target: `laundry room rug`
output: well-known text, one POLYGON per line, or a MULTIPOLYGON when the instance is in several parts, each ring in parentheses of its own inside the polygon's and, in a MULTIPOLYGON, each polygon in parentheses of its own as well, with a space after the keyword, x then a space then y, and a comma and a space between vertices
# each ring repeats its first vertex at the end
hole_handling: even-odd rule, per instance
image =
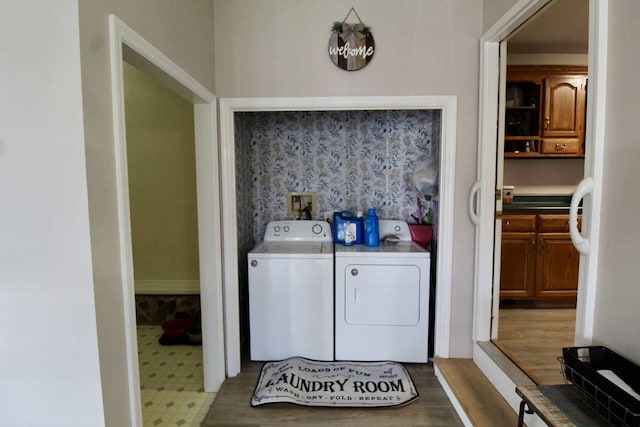
POLYGON ((332 362, 316 361, 299 357, 295 357, 286 360, 266 363, 262 368, 257 384, 251 399, 251 406, 255 407, 270 403, 290 403, 307 406, 346 407, 380 407, 405 405, 417 399, 419 395, 407 370, 401 363, 387 361, 381 362, 332 362))

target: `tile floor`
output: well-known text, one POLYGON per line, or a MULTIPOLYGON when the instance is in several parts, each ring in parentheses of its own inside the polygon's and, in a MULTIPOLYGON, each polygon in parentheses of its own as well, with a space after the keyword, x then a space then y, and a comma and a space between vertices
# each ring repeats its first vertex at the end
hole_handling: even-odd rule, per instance
POLYGON ((138 350, 141 391, 141 399, 144 427, 167 426, 195 427, 200 425, 215 398, 216 393, 205 393, 203 387, 202 346, 180 345, 163 346, 159 344, 158 340, 162 334, 161 326, 137 326, 138 350))

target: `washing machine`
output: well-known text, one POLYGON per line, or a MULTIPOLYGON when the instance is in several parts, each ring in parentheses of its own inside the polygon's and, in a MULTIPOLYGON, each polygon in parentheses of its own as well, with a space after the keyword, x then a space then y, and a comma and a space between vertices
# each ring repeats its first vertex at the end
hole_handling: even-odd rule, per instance
POLYGON ((257 361, 276 360, 297 356, 318 360, 333 360, 334 356, 334 261, 332 233, 328 223, 320 221, 273 221, 268 224, 263 241, 248 253, 250 336, 250 358, 257 361))
POLYGON ((412 363, 427 363, 428 359, 430 253, 416 243, 412 242, 408 224, 403 221, 380 220, 380 238, 391 235, 397 236, 398 243, 386 245, 382 242, 379 247, 335 245, 335 356, 337 360, 347 360, 368 361, 389 360, 412 363))

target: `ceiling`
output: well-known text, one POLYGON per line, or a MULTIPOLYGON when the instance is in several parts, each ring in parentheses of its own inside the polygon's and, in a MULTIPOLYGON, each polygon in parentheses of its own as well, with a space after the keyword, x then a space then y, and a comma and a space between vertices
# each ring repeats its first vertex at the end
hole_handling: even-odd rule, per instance
POLYGON ((513 33, 508 40, 508 53, 529 53, 535 54, 548 53, 584 54, 588 53, 588 0, 554 0, 538 14, 513 33))

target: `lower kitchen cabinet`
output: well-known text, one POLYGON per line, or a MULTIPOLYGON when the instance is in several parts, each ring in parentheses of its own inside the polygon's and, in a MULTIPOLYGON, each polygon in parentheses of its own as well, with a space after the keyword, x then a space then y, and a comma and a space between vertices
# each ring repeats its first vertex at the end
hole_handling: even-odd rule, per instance
POLYGON ((510 232, 502 234, 501 271, 501 279, 500 294, 502 298, 509 299, 527 299, 533 297, 535 290, 536 268, 536 232, 510 232))
POLYGON ((538 233, 538 249, 536 279, 536 297, 540 297, 556 299, 575 298, 577 294, 578 273, 579 261, 579 254, 573 245, 570 237, 568 233, 538 233))
POLYGON ((546 213, 516 213, 503 215, 501 259, 500 294, 501 300, 516 300, 549 301, 554 300, 575 301, 577 294, 579 255, 573 246, 568 229, 568 214, 546 213))

